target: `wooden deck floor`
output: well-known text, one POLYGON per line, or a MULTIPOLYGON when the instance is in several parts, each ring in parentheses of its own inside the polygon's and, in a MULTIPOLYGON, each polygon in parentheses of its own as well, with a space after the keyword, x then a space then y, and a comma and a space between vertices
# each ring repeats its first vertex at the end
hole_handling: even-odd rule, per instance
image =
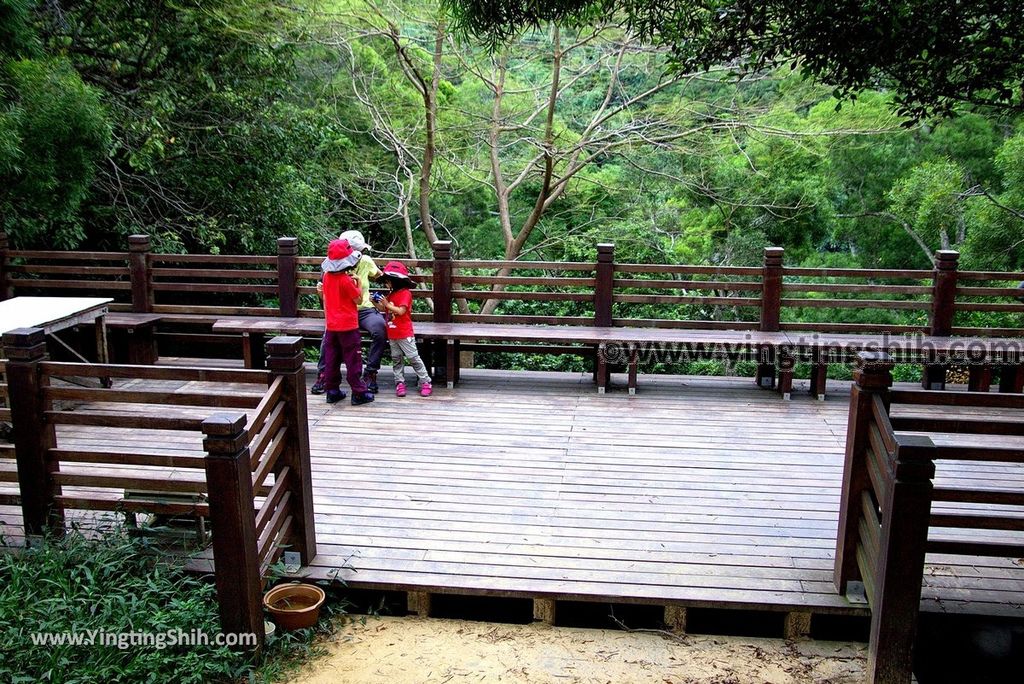
MULTIPOLYGON (((620 389, 598 397, 588 376, 580 374, 465 370, 458 389, 437 388, 432 398, 394 398, 388 371, 378 401, 369 406, 329 405, 312 396, 309 405, 319 555, 308 572, 317 577, 339 577, 353 587, 477 594, 860 614, 866 610, 835 594, 831 580, 847 413, 846 383, 834 385, 826 402, 811 400, 798 383, 791 403, 742 379, 644 376, 636 397, 620 389)), ((986 559, 929 556, 923 606, 928 611, 1024 616, 1024 559, 986 559)), ((939 468, 939 480, 971 480, 1024 489, 1024 466, 946 463, 939 468)), ((98 435, 62 428, 61 443, 95 440, 98 435)), ((0 520, 17 524, 17 509, 0 508, 0 520)))

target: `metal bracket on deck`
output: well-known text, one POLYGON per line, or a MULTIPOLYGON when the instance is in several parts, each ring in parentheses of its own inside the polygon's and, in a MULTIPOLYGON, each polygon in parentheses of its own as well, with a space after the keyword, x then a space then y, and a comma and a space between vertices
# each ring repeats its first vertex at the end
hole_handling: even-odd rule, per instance
POLYGON ((848 581, 847 586, 846 598, 851 604, 860 605, 868 605, 868 601, 864 584, 858 581, 848 581))
POLYGON ((285 567, 285 571, 289 574, 294 574, 298 572, 301 566, 301 556, 299 552, 295 551, 284 551, 282 556, 285 567))

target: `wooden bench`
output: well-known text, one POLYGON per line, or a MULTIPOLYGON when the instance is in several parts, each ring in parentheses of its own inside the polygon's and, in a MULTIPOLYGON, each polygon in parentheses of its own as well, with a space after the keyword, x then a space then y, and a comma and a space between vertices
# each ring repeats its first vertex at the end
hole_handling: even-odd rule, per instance
MULTIPOLYGON (((571 353, 596 353, 595 380, 600 394, 605 392, 613 365, 626 365, 630 395, 636 392, 639 361, 644 355, 663 354, 685 359, 730 357, 758 362, 758 386, 774 387, 773 367, 779 364, 778 389, 786 400, 791 394, 794 364, 798 359, 811 362, 811 394, 822 400, 826 394, 827 364, 851 362, 860 351, 884 350, 926 367, 925 386, 933 390, 944 386, 945 365, 969 359, 972 391, 988 391, 994 366, 1001 368, 1000 392, 1024 392, 1024 341, 1012 338, 985 338, 867 335, 613 327, 417 322, 415 335, 426 344, 421 352, 431 368, 436 356, 444 359, 445 377, 450 388, 459 380, 461 350, 485 349, 489 351, 531 351, 534 344, 571 353)), ((318 318, 235 317, 216 320, 213 331, 242 334, 245 364, 249 368, 262 368, 265 363, 263 349, 267 335, 278 333, 318 337, 323 335, 324 321, 318 318)))
MULTIPOLYGON (((615 365, 627 365, 629 392, 635 394, 639 356, 646 345, 661 345, 683 348, 696 355, 710 356, 719 353, 745 354, 752 358, 772 360, 774 351, 788 342, 788 334, 738 331, 610 327, 416 322, 416 337, 426 342, 425 362, 429 365, 437 353, 437 345, 443 345, 447 383, 450 388, 459 380, 459 351, 481 348, 468 343, 486 343, 482 347, 488 351, 529 352, 537 345, 583 355, 596 354, 595 380, 600 394, 605 392, 611 367, 615 365), (492 343, 507 343, 503 347, 492 343)), ((265 363, 263 348, 267 336, 274 333, 321 337, 324 329, 323 318, 271 318, 237 317, 220 319, 212 325, 215 332, 239 333, 243 336, 244 360, 247 368, 261 368, 265 363)))
POLYGON ((993 368, 1000 368, 999 391, 1005 393, 1024 393, 1024 338, 951 337, 914 335, 800 333, 789 331, 789 344, 779 350, 779 391, 787 398, 792 389, 793 365, 798 359, 811 362, 811 394, 821 400, 825 399, 827 367, 829 363, 851 363, 859 352, 884 351, 903 362, 921 364, 925 367, 922 383, 923 389, 944 390, 946 369, 949 365, 967 364, 969 371, 968 390, 986 392, 990 390, 993 368))

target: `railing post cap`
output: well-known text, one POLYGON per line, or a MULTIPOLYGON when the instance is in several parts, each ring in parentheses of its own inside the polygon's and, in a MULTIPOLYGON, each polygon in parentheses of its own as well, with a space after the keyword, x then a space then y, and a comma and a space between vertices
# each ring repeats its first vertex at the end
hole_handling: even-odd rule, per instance
POLYGON ((233 437, 243 431, 247 422, 247 416, 243 413, 219 413, 210 416, 202 421, 202 432, 206 435, 212 437, 233 437))
POLYGON ((39 328, 18 328, 5 332, 2 337, 3 343, 5 351, 9 351, 13 348, 28 348, 37 346, 41 344, 45 344, 45 332, 39 328))
POLYGON ((298 253, 298 238, 294 237, 279 237, 277 240, 278 255, 293 255, 298 253))
POLYGON ((305 359, 303 338, 296 336, 277 336, 266 342, 267 360, 267 368, 272 371, 285 372, 293 372, 303 367, 305 359))
POLYGON ((893 475, 896 480, 906 483, 915 482, 930 482, 935 476, 935 459, 936 449, 933 440, 927 435, 901 434, 897 436, 898 443, 893 466, 893 475))
POLYGON ((450 250, 452 244, 451 240, 435 240, 432 245, 434 250, 450 250))
POLYGON ((304 345, 303 338, 299 336, 285 336, 276 336, 266 343, 266 348, 268 355, 275 356, 290 356, 296 353, 302 353, 304 349, 304 345))
POLYGON ((883 390, 892 386, 892 377, 891 372, 894 364, 889 354, 881 351, 863 351, 857 353, 856 363, 857 367, 854 371, 854 380, 858 387, 869 390, 883 390))
POLYGON ((147 251, 150 247, 150 236, 139 234, 128 236, 129 251, 137 252, 142 251, 147 251))
POLYGON ((763 253, 765 265, 769 266, 778 267, 782 265, 784 254, 784 248, 778 247, 765 247, 763 253))
POLYGON ((941 264, 946 265, 952 264, 958 261, 960 254, 957 250, 939 250, 935 252, 936 263, 937 265, 941 264))
POLYGON ((612 242, 603 242, 597 244, 597 249, 599 252, 606 251, 613 251, 616 245, 612 242))

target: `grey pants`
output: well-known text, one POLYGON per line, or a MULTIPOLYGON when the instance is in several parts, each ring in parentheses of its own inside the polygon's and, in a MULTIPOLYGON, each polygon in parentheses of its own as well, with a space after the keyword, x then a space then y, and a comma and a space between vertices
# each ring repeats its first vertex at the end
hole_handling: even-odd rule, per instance
POLYGON ((405 364, 403 359, 408 358, 409 362, 419 379, 421 385, 430 381, 428 373, 424 363, 418 353, 414 336, 409 338, 389 340, 393 365, 393 371, 396 385, 405 382, 404 375, 405 364))

